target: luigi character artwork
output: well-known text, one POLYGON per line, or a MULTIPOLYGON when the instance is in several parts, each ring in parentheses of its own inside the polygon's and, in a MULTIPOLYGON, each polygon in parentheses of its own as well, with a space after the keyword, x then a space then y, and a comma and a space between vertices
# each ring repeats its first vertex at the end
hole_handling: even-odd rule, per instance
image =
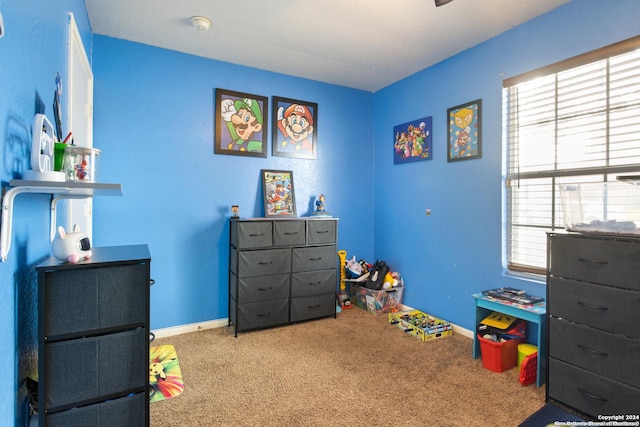
POLYGON ((228 91, 217 93, 218 118, 219 122, 216 129, 216 153, 246 155, 253 155, 262 156, 266 154, 266 113, 265 109, 267 102, 260 97, 247 94, 228 91))

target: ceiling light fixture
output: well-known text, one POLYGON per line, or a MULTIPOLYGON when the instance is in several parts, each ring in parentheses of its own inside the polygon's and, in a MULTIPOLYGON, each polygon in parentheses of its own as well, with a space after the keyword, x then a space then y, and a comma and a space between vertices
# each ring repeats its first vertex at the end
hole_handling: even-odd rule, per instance
POLYGON ((191 19, 192 24, 197 30, 201 30, 204 31, 209 29, 211 24, 211 22, 208 18, 201 16, 192 16, 191 19))
POLYGON ((452 1, 453 0, 435 0, 435 6, 438 7, 446 4, 452 1))

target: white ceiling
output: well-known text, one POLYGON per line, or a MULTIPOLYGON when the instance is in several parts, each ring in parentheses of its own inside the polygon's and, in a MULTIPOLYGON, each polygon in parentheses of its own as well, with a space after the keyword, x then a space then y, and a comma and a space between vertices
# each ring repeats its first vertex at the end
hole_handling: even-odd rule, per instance
POLYGON ((436 8, 433 0, 177 0, 84 0, 94 33, 182 52, 208 58, 338 85, 374 92, 566 3, 571 0, 454 0, 450 3, 436 8), (196 30, 189 19, 196 14, 210 18, 212 25, 208 31, 196 30))

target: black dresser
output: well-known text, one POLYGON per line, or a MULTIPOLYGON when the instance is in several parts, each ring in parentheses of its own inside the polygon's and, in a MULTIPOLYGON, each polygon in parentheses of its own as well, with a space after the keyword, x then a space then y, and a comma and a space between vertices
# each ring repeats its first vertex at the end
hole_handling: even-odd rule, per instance
POLYGON ((547 400, 555 400, 594 418, 600 415, 640 415, 640 239, 602 235, 549 233, 548 241, 547 304, 549 334, 549 355, 547 389, 547 400))
POLYGON ((338 262, 336 246, 338 220, 334 218, 258 219, 242 219, 232 218, 230 225, 229 306, 229 324, 234 324, 236 337, 238 332, 275 326, 306 320, 336 315, 337 266, 338 262))
POLYGON ((40 426, 86 427, 94 425, 132 427, 149 426, 149 309, 150 257, 147 245, 92 248, 92 259, 73 264, 51 258, 38 266, 39 342, 38 420, 40 426))

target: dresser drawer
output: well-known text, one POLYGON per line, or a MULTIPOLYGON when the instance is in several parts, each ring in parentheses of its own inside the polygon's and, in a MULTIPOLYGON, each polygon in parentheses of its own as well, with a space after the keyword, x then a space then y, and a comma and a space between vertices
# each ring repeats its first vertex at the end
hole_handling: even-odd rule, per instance
POLYGON ((638 414, 640 398, 640 389, 626 385, 563 362, 553 358, 549 358, 549 380, 548 389, 549 397, 595 418, 599 415, 638 414))
POLYGON ((305 221, 285 220, 273 221, 274 231, 274 246, 289 246, 304 245, 306 242, 306 232, 305 221))
POLYGON ((231 234, 230 238, 231 244, 240 249, 262 248, 273 246, 273 225, 272 221, 257 221, 245 222, 236 220, 232 220, 230 225, 231 229, 231 234))
POLYGON ((289 288, 290 278, 289 274, 283 274, 253 277, 238 279, 236 275, 231 272, 231 283, 232 285, 230 289, 231 297, 241 304, 287 298, 289 297, 289 288))
POLYGON ((230 317, 235 323, 237 331, 241 331, 279 325, 288 323, 289 319, 289 298, 276 300, 244 304, 231 304, 230 311, 230 317), (237 307, 237 314, 235 311, 237 307))
POLYGON ((329 246, 306 247, 298 248, 294 248, 292 252, 292 272, 300 272, 316 270, 336 268, 337 264, 337 254, 335 245, 329 246))
POLYGON ((115 266, 98 269, 63 270, 46 273, 46 285, 43 289, 44 293, 44 337, 52 337, 57 335, 85 333, 107 327, 111 328, 138 324, 143 326, 146 322, 146 301, 149 288, 147 270, 149 265, 141 264, 115 266))
POLYGON ((551 317, 549 324, 549 355, 556 358, 632 386, 640 388, 640 341, 596 330, 592 328, 551 317))
POLYGON ((550 315, 597 328, 606 331, 640 339, 640 292, 621 289, 564 279, 550 277, 548 283, 548 290, 549 296, 547 304, 550 315))
POLYGON ((551 275, 561 277, 580 280, 631 289, 640 290, 640 244, 624 240, 589 238, 571 235, 553 235, 550 240, 550 260, 549 267, 551 275))
POLYGON ((337 284, 337 273, 336 269, 331 269, 329 270, 325 270, 305 272, 293 273, 291 279, 291 297, 307 296, 330 293, 335 293, 337 284))
POLYGON ((238 251, 234 248, 231 252, 231 271, 241 278, 282 273, 289 273, 291 265, 291 249, 273 249, 242 251, 238 251))
POLYGON ((99 426, 144 426, 148 424, 146 423, 149 397, 144 393, 137 394, 92 405, 77 408, 48 415, 46 415, 45 424, 48 427, 76 427, 99 426))
POLYGON ((323 244, 336 243, 337 231, 337 221, 333 220, 308 220, 308 245, 319 244, 323 244))
POLYGON ((145 328, 133 330, 114 334, 63 341, 45 344, 46 348, 43 377, 45 394, 45 408, 53 408, 124 392, 135 389, 142 390, 148 382, 148 334, 145 328))
POLYGON ((334 291, 333 293, 322 295, 305 297, 291 298, 291 321, 294 322, 323 317, 334 316, 336 308, 336 296, 334 291))

